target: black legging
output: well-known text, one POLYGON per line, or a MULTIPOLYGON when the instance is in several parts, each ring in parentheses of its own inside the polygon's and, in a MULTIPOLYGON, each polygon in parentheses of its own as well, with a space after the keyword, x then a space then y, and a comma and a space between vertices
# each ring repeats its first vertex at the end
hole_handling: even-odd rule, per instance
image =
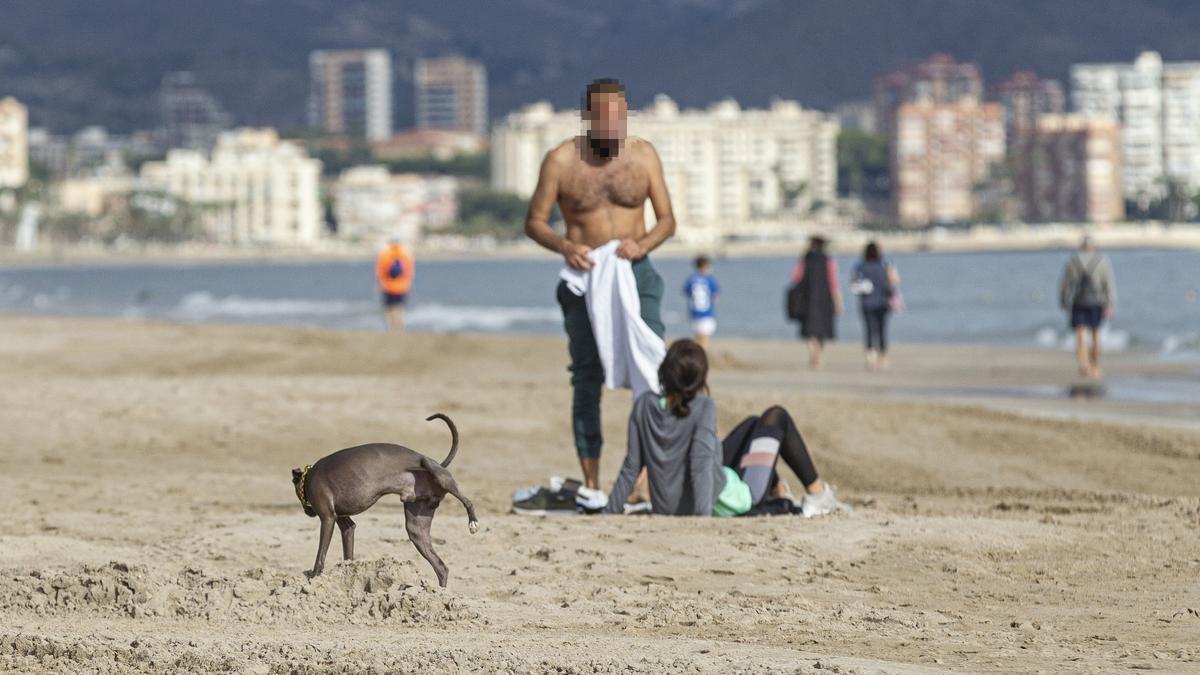
POLYGON ((878 309, 862 309, 864 321, 864 337, 867 350, 877 350, 882 353, 887 353, 887 321, 889 310, 885 307, 878 309))
MULTIPOLYGON (((806 446, 789 413, 781 406, 772 406, 757 417, 748 417, 730 432, 723 441, 723 465, 739 471, 742 458, 749 452, 751 444, 757 438, 768 437, 779 441, 779 455, 806 487, 818 481, 818 475, 806 446)), ((778 474, 772 469, 768 485, 754 501, 758 503, 778 482, 778 474)))

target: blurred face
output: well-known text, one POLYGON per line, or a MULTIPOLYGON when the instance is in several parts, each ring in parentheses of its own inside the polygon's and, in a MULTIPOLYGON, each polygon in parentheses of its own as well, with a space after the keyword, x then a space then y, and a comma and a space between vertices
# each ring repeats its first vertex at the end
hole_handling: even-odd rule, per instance
POLYGON ((612 142, 620 142, 626 138, 627 130, 627 103, 625 97, 618 93, 596 93, 591 95, 591 111, 585 111, 585 116, 589 124, 589 136, 593 139, 612 142))

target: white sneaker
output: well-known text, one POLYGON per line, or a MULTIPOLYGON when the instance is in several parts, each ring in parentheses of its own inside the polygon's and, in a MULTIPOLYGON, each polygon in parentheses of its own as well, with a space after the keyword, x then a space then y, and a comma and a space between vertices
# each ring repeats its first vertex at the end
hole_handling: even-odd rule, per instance
POLYGON ((576 491, 576 503, 587 512, 596 512, 604 509, 608 503, 608 497, 602 490, 583 487, 579 487, 576 491))
POLYGON ((652 513, 652 504, 649 500, 633 503, 627 503, 623 505, 623 511, 624 515, 629 515, 645 513, 652 513))
POLYGON ((805 493, 801 503, 801 512, 804 517, 810 518, 831 513, 838 510, 850 510, 849 506, 837 500, 834 487, 826 483, 825 488, 821 493, 815 494, 805 493))
MULTIPOLYGON (((533 486, 519 489, 512 494, 512 502, 522 502, 529 499, 543 489, 542 486, 533 486)), ((565 479, 558 476, 552 476, 549 480, 549 490, 552 492, 557 492, 562 489, 565 479)))

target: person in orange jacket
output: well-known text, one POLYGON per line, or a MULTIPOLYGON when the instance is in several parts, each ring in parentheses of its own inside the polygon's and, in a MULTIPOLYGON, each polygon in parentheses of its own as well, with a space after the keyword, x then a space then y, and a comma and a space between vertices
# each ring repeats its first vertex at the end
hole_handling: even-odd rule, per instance
POLYGON ((412 286, 415 270, 412 253, 393 237, 378 257, 376 265, 376 278, 382 294, 384 314, 388 329, 398 331, 403 329, 403 307, 412 286))

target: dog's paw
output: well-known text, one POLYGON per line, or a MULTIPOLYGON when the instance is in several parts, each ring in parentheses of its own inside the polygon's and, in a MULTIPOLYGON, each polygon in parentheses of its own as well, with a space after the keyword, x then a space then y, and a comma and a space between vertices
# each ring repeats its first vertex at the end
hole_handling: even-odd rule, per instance
POLYGON ((476 534, 480 527, 478 521, 469 521, 468 527, 471 534, 476 534))

